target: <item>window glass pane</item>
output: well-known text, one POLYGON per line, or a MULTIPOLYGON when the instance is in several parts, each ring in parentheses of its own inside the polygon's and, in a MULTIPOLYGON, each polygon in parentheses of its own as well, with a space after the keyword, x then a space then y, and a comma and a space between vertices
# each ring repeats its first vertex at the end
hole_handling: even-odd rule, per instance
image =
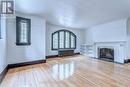
POLYGON ((27 41, 27 23, 25 22, 20 22, 21 28, 20 34, 21 32, 20 37, 20 42, 22 43, 26 43, 27 41))
POLYGON ((60 31, 62 32, 59 32, 59 48, 64 48, 64 31, 60 31))
POLYGON ((58 49, 58 33, 55 33, 53 36, 53 49, 58 49))
POLYGON ((71 48, 75 48, 75 39, 74 35, 71 34, 71 48))
POLYGON ((65 48, 69 48, 70 46, 70 39, 69 35, 70 33, 69 32, 65 32, 65 37, 66 35, 65 40, 65 48))

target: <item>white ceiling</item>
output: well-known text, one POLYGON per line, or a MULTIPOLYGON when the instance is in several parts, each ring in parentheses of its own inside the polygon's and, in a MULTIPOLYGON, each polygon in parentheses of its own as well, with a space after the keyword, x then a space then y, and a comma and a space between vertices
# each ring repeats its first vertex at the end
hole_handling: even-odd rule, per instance
POLYGON ((130 0, 15 0, 16 4, 16 11, 22 12, 25 13, 33 14, 41 16, 43 16, 49 23, 66 27, 79 28, 84 28, 91 27, 95 25, 100 24, 111 21, 123 18, 129 17, 130 15, 130 0))

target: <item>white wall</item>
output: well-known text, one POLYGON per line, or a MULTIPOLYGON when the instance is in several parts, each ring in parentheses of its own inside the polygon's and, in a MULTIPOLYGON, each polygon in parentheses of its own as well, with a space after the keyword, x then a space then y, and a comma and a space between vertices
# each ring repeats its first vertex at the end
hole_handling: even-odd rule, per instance
POLYGON ((130 59, 130 18, 128 18, 127 23, 127 39, 126 50, 127 58, 130 59))
POLYGON ((77 46, 75 52, 80 52, 80 45, 85 43, 85 37, 84 39, 85 35, 85 30, 83 29, 75 29, 65 28, 58 26, 53 25, 51 24, 47 24, 46 37, 46 55, 56 55, 59 53, 56 51, 51 50, 51 37, 52 33, 58 30, 65 29, 73 32, 77 37, 77 46))
POLYGON ((95 26, 96 27, 89 28, 89 29, 88 33, 85 34, 91 33, 92 31, 92 36, 93 36, 91 41, 90 42, 92 41, 97 42, 111 42, 115 41, 113 42, 118 41, 126 41, 126 36, 127 38, 126 31, 126 23, 127 19, 123 19, 121 20, 115 21, 108 23, 103 24, 95 26), (91 32, 90 31, 91 29, 91 32))
POLYGON ((18 13, 16 13, 16 17, 17 16, 23 17, 31 19, 31 45, 27 46, 18 46, 14 43, 16 43, 16 20, 15 18, 9 19, 7 21, 7 39, 8 37, 7 44, 7 51, 8 57, 7 55, 8 61, 9 64, 16 63, 31 61, 45 59, 45 39, 46 25, 45 20, 43 18, 36 16, 29 15, 18 13))
POLYGON ((1 23, 1 27, 0 25, 1 29, 2 39, 0 39, 0 73, 4 70, 7 65, 6 58, 6 18, 2 16, 1 21, 0 19, 1 23))
POLYGON ((91 45, 94 44, 93 37, 93 30, 91 29, 86 29, 85 32, 85 41, 87 45, 91 45))

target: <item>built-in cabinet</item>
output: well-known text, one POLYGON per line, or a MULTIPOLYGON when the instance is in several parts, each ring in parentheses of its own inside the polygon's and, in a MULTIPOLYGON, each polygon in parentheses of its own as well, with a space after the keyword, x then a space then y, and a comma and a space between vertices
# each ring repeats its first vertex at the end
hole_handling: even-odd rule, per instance
POLYGON ((89 57, 94 57, 94 49, 93 45, 82 44, 81 47, 81 54, 86 55, 89 57))

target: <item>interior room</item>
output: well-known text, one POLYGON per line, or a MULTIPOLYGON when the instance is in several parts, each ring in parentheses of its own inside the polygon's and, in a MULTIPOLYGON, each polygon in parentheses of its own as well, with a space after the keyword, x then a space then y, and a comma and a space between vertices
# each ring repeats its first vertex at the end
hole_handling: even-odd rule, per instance
POLYGON ((129 87, 130 85, 130 21, 130 0, 0 0, 0 87, 129 87))

